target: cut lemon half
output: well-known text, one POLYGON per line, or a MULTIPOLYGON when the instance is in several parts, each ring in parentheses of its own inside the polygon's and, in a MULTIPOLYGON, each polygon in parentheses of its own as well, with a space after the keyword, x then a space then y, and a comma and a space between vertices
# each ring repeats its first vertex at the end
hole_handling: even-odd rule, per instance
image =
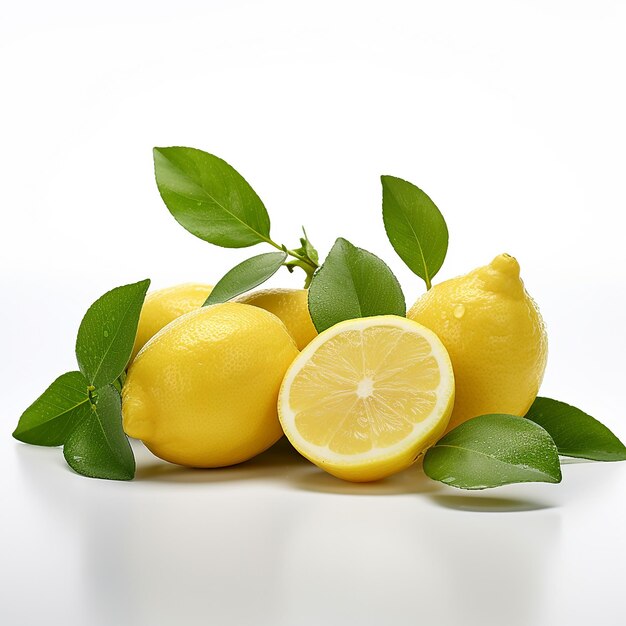
POLYGON ((301 454, 326 471, 342 479, 359 482, 381 479, 406 468, 443 435, 452 411, 454 399, 454 376, 449 356, 441 341, 434 333, 416 322, 397 316, 378 316, 341 322, 318 335, 298 356, 287 371, 281 387, 278 404, 279 416, 284 431, 290 442, 301 454))

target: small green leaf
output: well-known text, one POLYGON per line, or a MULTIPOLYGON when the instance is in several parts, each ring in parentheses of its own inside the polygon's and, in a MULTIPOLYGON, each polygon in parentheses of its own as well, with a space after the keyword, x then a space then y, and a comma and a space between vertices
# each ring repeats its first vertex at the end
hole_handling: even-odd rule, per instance
POLYGON ((88 383, 83 374, 77 371, 70 371, 57 378, 35 402, 23 413, 13 434, 14 438, 29 444, 47 446, 58 446, 63 444, 67 436, 85 416, 90 414, 90 405, 88 391, 88 383))
POLYGON ((426 282, 426 287, 430 289, 432 279, 441 267, 446 256, 448 244, 448 230, 443 216, 429 196, 416 186, 405 180, 390 176, 382 176, 383 198, 383 219, 388 238, 397 253, 409 268, 426 282))
POLYGON ((563 402, 543 397, 537 397, 525 417, 543 427, 553 439, 560 454, 566 456, 583 458, 601 461, 615 461, 626 460, 626 447, 609 429, 597 420, 579 409, 563 402))
POLYGON ((122 427, 121 402, 120 396, 113 386, 109 385, 99 390, 97 402, 90 413, 67 438, 63 451, 67 463, 78 473, 88 477, 119 480, 131 480, 135 475, 135 462, 132 449, 122 427))
POLYGON ((344 238, 338 238, 323 265, 314 275, 310 286, 308 300, 310 313, 316 329, 321 332, 341 321, 363 317, 391 314, 402 316, 406 315, 406 305, 400 285, 391 270, 381 259, 369 252, 354 246, 344 238))
POLYGON ((309 239, 304 227, 302 227, 304 237, 300 239, 301 245, 301 249, 305 256, 315 263, 319 263, 319 257, 318 252, 313 245, 309 239))
POLYGON ((424 460, 424 471, 431 478, 462 489, 484 489, 512 483, 531 482, 542 482, 557 483, 562 481, 557 448, 547 432, 537 424, 520 417, 504 414, 490 414, 471 419, 452 430, 427 451, 424 460))
POLYGON ((90 384, 97 388, 110 384, 124 371, 130 358, 137 330, 140 312, 151 280, 147 279, 139 282, 115 288, 102 296, 88 309, 79 327, 76 344, 76 355, 80 369, 90 384))
POLYGON ((260 285, 276 273, 286 259, 287 254, 283 252, 271 252, 258 255, 250 258, 235 266, 222 277, 214 287, 203 306, 225 302, 260 285))
POLYGON ((197 149, 184 147, 154 148, 154 158, 156 182, 163 201, 175 219, 187 230, 199 238, 219 246, 231 248, 247 247, 268 240, 270 232, 270 218, 261 200, 244 178, 230 165, 218 157, 197 149))

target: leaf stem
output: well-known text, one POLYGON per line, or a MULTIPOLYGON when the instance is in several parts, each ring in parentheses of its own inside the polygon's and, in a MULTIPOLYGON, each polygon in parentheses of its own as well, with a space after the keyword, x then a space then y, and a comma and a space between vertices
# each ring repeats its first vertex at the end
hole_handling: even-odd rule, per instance
POLYGON ((87 388, 88 396, 90 404, 92 409, 95 409, 97 402, 96 387, 90 384, 87 388))
POLYGON ((112 384, 117 390, 121 395, 122 388, 125 382, 126 378, 126 371, 123 371, 115 380, 112 384))
POLYGON ((278 244, 268 237, 264 237, 264 240, 269 244, 278 250, 285 252, 296 260, 296 262, 289 262, 285 264, 289 267, 297 266, 304 270, 306 275, 304 287, 306 289, 310 284, 314 273, 319 268, 319 264, 311 258, 305 253, 304 254, 297 250, 288 249, 285 245, 278 244))

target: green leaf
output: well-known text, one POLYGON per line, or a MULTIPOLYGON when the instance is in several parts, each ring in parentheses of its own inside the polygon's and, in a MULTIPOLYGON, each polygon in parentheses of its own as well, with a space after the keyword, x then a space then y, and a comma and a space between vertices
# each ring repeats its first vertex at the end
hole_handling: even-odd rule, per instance
POLYGON ((163 201, 176 220, 187 230, 199 238, 219 246, 231 248, 246 247, 269 240, 270 220, 265 206, 252 188, 236 170, 223 160, 213 155, 197 149, 184 147, 154 148, 154 158, 156 182, 163 201))
POLYGON ((234 267, 223 276, 214 287, 203 306, 225 302, 260 285, 276 273, 286 259, 287 254, 283 252, 270 252, 251 257, 234 267))
POLYGON ((512 483, 531 482, 542 482, 557 483, 562 481, 557 448, 547 432, 537 424, 520 417, 504 414, 490 414, 471 419, 452 430, 427 451, 424 460, 424 471, 431 478, 462 489, 483 489, 512 483))
POLYGON ((323 265, 314 275, 309 290, 308 303, 311 316, 317 331, 321 332, 341 321, 363 317, 391 314, 404 316, 406 312, 405 300, 399 283, 390 269, 381 259, 369 252, 354 246, 344 238, 338 238, 323 265))
POLYGON ((81 372, 72 371, 64 374, 57 378, 35 402, 23 413, 13 434, 14 438, 29 444, 47 446, 58 446, 63 444, 67 436, 76 425, 90 413, 90 405, 88 391, 88 382, 81 372))
POLYGON ((304 237, 300 238, 301 246, 302 253, 312 261, 317 264, 319 261, 319 257, 318 252, 313 245, 309 239, 304 227, 302 227, 304 237))
POLYGON ((432 279, 441 267, 446 256, 448 244, 448 230, 442 214, 427 194, 411 183, 402 179, 390 176, 382 176, 383 200, 383 219, 388 238, 397 253, 409 268, 426 282, 426 287, 430 289, 432 279))
POLYGON ((119 480, 131 480, 135 475, 135 462, 132 449, 122 427, 121 403, 120 394, 109 384, 98 392, 97 404, 93 406, 89 416, 80 423, 67 439, 63 451, 67 463, 78 473, 89 477, 119 480))
POLYGON ((80 369, 90 384, 97 388, 110 384, 124 371, 130 358, 137 330, 140 312, 151 280, 147 279, 139 282, 115 288, 102 296, 88 309, 79 327, 76 344, 76 355, 80 369))
POLYGON ((626 447, 609 429, 597 420, 579 409, 563 402, 543 397, 537 397, 525 417, 543 427, 550 435, 556 444, 559 454, 566 456, 583 458, 601 461, 615 461, 626 460, 626 447))

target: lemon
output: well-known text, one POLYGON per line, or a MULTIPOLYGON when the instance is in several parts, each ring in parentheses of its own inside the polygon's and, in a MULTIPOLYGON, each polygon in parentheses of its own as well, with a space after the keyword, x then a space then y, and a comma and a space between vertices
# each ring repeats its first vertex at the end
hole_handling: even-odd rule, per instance
POLYGON ((408 317, 433 330, 445 345, 452 361, 456 380, 456 400, 450 424, 450 429, 472 417, 490 413, 505 413, 524 416, 537 395, 544 373, 547 357, 547 337, 544 323, 537 307, 524 288, 517 260, 506 253, 496 257, 489 265, 474 270, 466 275, 440 283, 418 299, 408 313, 408 317))
POLYGON ((309 313, 308 306, 308 289, 294 289, 280 288, 261 290, 240 296, 236 301, 260 307, 271 312, 280 318, 286 326, 296 342, 298 349, 302 350, 318 334, 309 313))
POLYGON ((136 338, 131 358, 131 362, 142 347, 154 335, 165 326, 178 317, 202 306, 212 289, 211 285, 196 283, 186 283, 150 292, 147 296, 142 307, 136 338))
POLYGON ((220 467, 242 462, 265 450, 281 437, 282 432, 277 415, 277 397, 284 374, 299 352, 282 322, 274 315, 260 308, 236 303, 224 303, 198 309, 176 319, 154 336, 139 353, 130 368, 122 392, 123 423, 126 434, 142 440, 155 455, 173 463, 196 467, 220 467))
POLYGON ((444 433, 451 413, 454 395, 454 378, 451 363, 444 346, 434 333, 413 321, 397 316, 378 316, 341 322, 320 334, 303 350, 288 370, 280 390, 278 409, 283 430, 294 447, 304 456, 323 469, 340 478, 360 482, 380 479, 406 468, 444 433))

